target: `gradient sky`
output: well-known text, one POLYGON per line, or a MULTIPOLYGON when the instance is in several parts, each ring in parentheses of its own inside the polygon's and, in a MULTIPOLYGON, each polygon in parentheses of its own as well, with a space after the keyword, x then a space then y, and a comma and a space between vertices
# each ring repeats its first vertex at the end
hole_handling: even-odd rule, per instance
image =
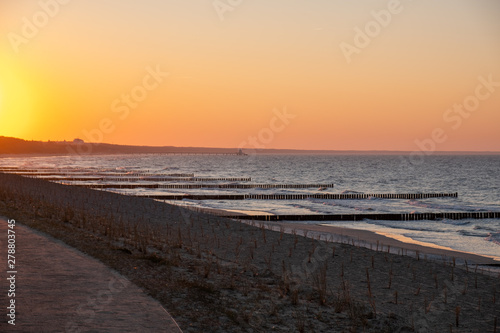
POLYGON ((39 140, 71 140, 77 137, 90 141, 124 144, 223 147, 251 147, 251 136, 260 147, 275 148, 354 150, 419 150, 418 140, 424 149, 449 150, 500 151, 500 0, 401 1, 399 6, 393 7, 393 1, 274 0, 188 0, 59 0, 20 1, 6 0, 0 6, 0 135, 39 140), (133 108, 119 100, 132 93, 148 92, 133 108), (148 73, 148 69, 170 73, 158 83, 148 73), (296 116, 284 122, 276 117, 276 110, 296 116), (358 48, 348 58, 342 50, 341 45, 358 48), (453 106, 468 102, 471 110, 458 112, 453 106), (369 28, 369 44, 358 32, 369 28), (485 87, 478 77, 499 83, 485 87), (384 20, 382 25, 375 20, 374 11, 384 20), (144 79, 150 90, 144 90, 144 79))

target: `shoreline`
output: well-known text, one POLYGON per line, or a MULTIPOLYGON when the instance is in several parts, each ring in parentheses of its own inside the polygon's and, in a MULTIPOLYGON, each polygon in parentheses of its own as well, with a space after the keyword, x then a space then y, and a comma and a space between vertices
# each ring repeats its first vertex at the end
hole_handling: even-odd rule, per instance
MULTIPOLYGON (((273 230, 279 230, 281 226, 286 227, 291 233, 291 230, 308 230, 314 232, 336 236, 338 242, 343 242, 343 236, 349 237, 349 244, 352 240, 357 244, 371 249, 375 249, 377 243, 390 247, 393 253, 397 253, 396 249, 413 252, 415 256, 417 252, 423 255, 430 255, 438 258, 441 257, 461 259, 463 264, 467 261, 469 263, 476 263, 479 265, 496 266, 500 266, 500 257, 495 256, 463 251, 435 244, 422 242, 396 234, 386 233, 373 230, 360 229, 336 226, 330 224, 318 223, 278 222, 253 221, 234 219, 241 223, 259 225, 264 224, 273 230), (362 244, 358 243, 362 240, 362 244)), ((202 212, 221 217, 230 214, 234 216, 243 215, 274 215, 263 211, 232 210, 228 210, 213 208, 202 208, 178 205, 197 212, 202 212)))
POLYGON ((282 226, 286 228, 300 230, 307 230, 319 233, 340 237, 340 242, 347 238, 349 245, 353 240, 355 245, 360 245, 375 250, 378 242, 380 249, 385 250, 389 247, 390 252, 397 254, 397 250, 406 251, 405 255, 411 255, 411 252, 423 255, 431 255, 437 257, 445 257, 449 259, 461 259, 465 262, 481 265, 496 266, 500 266, 500 258, 473 253, 466 252, 438 246, 434 247, 429 245, 416 244, 411 242, 405 242, 396 238, 399 235, 388 236, 388 234, 379 233, 375 231, 350 228, 319 224, 310 224, 290 223, 285 222, 273 224, 278 227, 282 226))
POLYGON ((459 330, 490 332, 497 322, 500 285, 499 278, 473 267, 462 267, 447 259, 440 262, 386 251, 387 245, 395 240, 365 231, 316 225, 282 224, 268 223, 274 230, 259 222, 239 222, 219 216, 143 198, 125 196, 114 193, 67 186, 42 180, 0 173, 0 214, 43 232, 97 259, 126 277, 160 302, 169 312, 184 332, 233 332, 266 331, 288 332, 293 331, 337 332, 359 331, 370 332, 393 331, 446 331, 456 323, 455 309, 461 308, 459 330), (377 239, 385 247, 374 248, 377 239), (367 246, 356 245, 367 240, 367 246))

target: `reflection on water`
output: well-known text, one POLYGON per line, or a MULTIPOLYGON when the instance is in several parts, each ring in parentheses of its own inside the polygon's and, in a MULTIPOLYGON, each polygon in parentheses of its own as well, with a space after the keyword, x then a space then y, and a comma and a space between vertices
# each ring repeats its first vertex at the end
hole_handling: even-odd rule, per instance
MULTIPOLYGON (((111 189, 115 192, 132 195, 161 194, 280 194, 343 193, 412 193, 458 192, 458 198, 443 198, 412 200, 394 200, 373 198, 366 200, 324 200, 318 199, 296 200, 242 200, 238 201, 222 200, 192 201, 184 200, 181 204, 197 207, 230 210, 234 212, 281 214, 346 214, 369 213, 406 213, 500 211, 500 156, 463 156, 435 155, 426 157, 421 164, 412 166, 402 163, 402 157, 391 155, 324 155, 315 156, 270 155, 248 156, 212 155, 148 155, 85 156, 0 158, 0 167, 41 168, 61 168, 97 172, 106 174, 146 172, 156 174, 193 174, 198 177, 210 178, 251 177, 251 182, 225 181, 211 181, 210 184, 246 183, 257 184, 335 184, 335 188, 304 188, 300 189, 262 188, 238 189, 210 188, 188 189, 111 189)), ((500 256, 500 219, 483 220, 401 221, 367 221, 352 223, 331 223, 335 225, 353 228, 364 228, 394 235, 407 241, 428 243, 463 251, 495 256, 500 256)), ((155 184, 154 180, 135 180, 121 184, 155 184)), ((97 184, 113 183, 105 179, 77 183, 97 184)), ((168 184, 185 184, 189 180, 179 180, 168 184)))

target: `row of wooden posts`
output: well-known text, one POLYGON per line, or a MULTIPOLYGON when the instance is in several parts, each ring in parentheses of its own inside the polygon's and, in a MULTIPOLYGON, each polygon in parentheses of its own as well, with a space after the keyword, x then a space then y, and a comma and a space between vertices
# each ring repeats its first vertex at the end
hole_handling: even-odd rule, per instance
POLYGON ((89 172, 10 172, 8 173, 24 176, 38 177, 43 176, 64 176, 68 177, 75 176, 92 176, 115 177, 124 177, 128 178, 133 177, 145 177, 149 176, 151 177, 155 176, 172 177, 194 177, 194 173, 119 173, 95 172, 97 173, 89 172))
MULTIPOLYGON (((500 218, 500 212, 476 212, 408 213, 380 213, 358 214, 319 214, 297 215, 232 215, 228 212, 225 217, 238 219, 268 221, 359 221, 367 219, 372 220, 392 220, 405 221, 450 219, 454 220, 467 219, 481 219, 500 218)), ((5 167, 1 167, 0 172, 6 172, 31 177, 37 177, 51 181, 114 181, 118 182, 149 181, 161 182, 176 181, 252 181, 249 177, 220 178, 196 177, 192 174, 156 174, 150 170, 134 173, 113 172, 108 174, 103 171, 93 173, 88 177, 73 177, 77 175, 83 175, 87 173, 72 173, 71 170, 55 169, 51 172, 46 169, 24 169, 5 167), (60 175, 63 177, 49 177, 60 175)), ((419 199, 449 197, 458 197, 458 193, 448 193, 343 193, 333 194, 329 193, 307 194, 236 194, 192 195, 188 194, 172 195, 168 194, 162 195, 147 195, 142 197, 164 200, 263 200, 295 200, 318 199, 326 200, 351 199, 368 199, 372 198, 391 199, 419 199)), ((74 184, 90 188, 160 188, 183 189, 214 188, 333 188, 335 184, 74 184)))
POLYGON ((172 181, 191 181, 195 182, 206 181, 251 181, 251 178, 244 177, 242 178, 228 178, 194 177, 95 177, 91 176, 87 177, 54 177, 51 176, 47 177, 35 177, 42 179, 50 181, 107 181, 124 182, 147 181, 165 182, 172 181))
POLYGON ((156 189, 160 188, 169 189, 198 189, 207 188, 230 189, 240 189, 263 188, 263 189, 278 188, 286 189, 293 188, 297 189, 308 188, 333 188, 335 184, 77 184, 77 186, 100 189, 112 188, 133 189, 139 188, 156 189))
POLYGON ((186 194, 174 195, 170 194, 160 195, 139 195, 142 197, 164 200, 181 200, 185 199, 194 200, 247 200, 251 199, 258 200, 299 200, 314 199, 331 200, 354 199, 367 199, 371 198, 394 199, 421 199, 428 198, 451 197, 457 197, 458 193, 417 193, 395 194, 363 194, 355 193, 333 194, 249 194, 222 194, 204 195, 186 194))
POLYGON ((428 220, 437 220, 448 219, 452 220, 471 219, 495 219, 500 218, 500 212, 448 212, 444 213, 417 213, 413 214, 407 213, 359 214, 332 214, 296 215, 221 215, 228 218, 264 221, 351 221, 374 220, 390 220, 405 221, 428 220))
MULTIPOLYGON (((13 173, 27 173, 31 174, 38 173, 49 173, 53 174, 70 173, 104 173, 123 174, 127 174, 126 170, 110 169, 99 169, 71 168, 40 168, 36 169, 32 168, 3 167, 0 167, 0 172, 13 173)), ((158 170, 140 169, 142 170, 129 170, 129 172, 139 174, 157 174, 158 170)))

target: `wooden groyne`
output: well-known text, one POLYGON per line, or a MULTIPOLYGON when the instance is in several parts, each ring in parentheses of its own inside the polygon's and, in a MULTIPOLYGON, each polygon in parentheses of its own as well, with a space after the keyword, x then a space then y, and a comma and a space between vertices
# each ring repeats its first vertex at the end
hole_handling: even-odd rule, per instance
MULTIPOLYGON (((28 168, 6 167, 0 167, 0 172, 20 174, 19 173, 33 174, 38 173, 52 173, 56 174, 63 173, 78 173, 76 172, 85 173, 108 172, 113 172, 116 170, 97 169, 93 169, 71 168, 28 168)), ((119 172, 124 172, 122 171, 116 171, 119 172)))
POLYGON ((500 218, 500 212, 452 212, 430 213, 416 213, 414 214, 408 213, 356 214, 328 214, 322 215, 318 214, 308 215, 231 215, 229 211, 228 214, 223 214, 221 215, 228 218, 249 220, 272 221, 351 221, 374 220, 412 221, 421 220, 437 220, 448 219, 452 220, 471 219, 496 219, 500 218))
POLYGON ((167 177, 194 177, 194 174, 190 173, 141 173, 115 173, 99 172, 95 173, 91 172, 8 172, 10 173, 23 176, 35 177, 46 176, 64 176, 68 177, 79 176, 91 176, 114 177, 146 177, 148 176, 153 177, 153 176, 160 177, 158 176, 167 177))
POLYGON ((161 188, 168 189, 200 189, 205 188, 228 189, 246 189, 259 188, 268 189, 272 188, 291 189, 314 188, 333 188, 335 184, 165 184, 95 184, 77 184, 76 186, 99 189, 115 188, 128 189, 144 188, 153 189, 157 189, 161 188))
POLYGON ((49 181, 110 181, 121 182, 152 181, 164 182, 173 181, 188 181, 192 182, 209 181, 221 181, 246 182, 251 181, 251 177, 197 177, 192 173, 156 173, 151 170, 147 170, 127 173, 102 170, 90 171, 77 169, 73 170, 67 169, 24 169, 6 167, 0 168, 0 172, 9 173, 32 178, 40 178, 49 181))
POLYGON ((30 174, 35 173, 52 173, 56 174, 63 173, 90 173, 94 174, 99 173, 126 174, 129 172, 133 173, 142 174, 156 174, 168 171, 167 170, 141 169, 117 169, 101 168, 97 169, 87 168, 37 168, 29 168, 7 167, 0 167, 0 172, 11 173, 26 173, 30 174))
POLYGON ((227 178, 193 177, 114 177, 110 176, 102 177, 96 177, 92 176, 86 177, 63 177, 36 177, 44 180, 53 181, 106 181, 125 182, 148 181, 164 182, 175 181, 190 181, 195 182, 208 181, 251 181, 251 178, 247 177, 235 178, 227 178))
POLYGON ((371 198, 394 199, 421 199, 430 198, 453 197, 457 197, 458 193, 417 193, 395 194, 360 194, 356 193, 334 194, 254 194, 212 195, 196 195, 187 194, 173 195, 169 194, 161 195, 139 195, 142 197, 164 200, 181 200, 185 199, 194 200, 274 200, 300 200, 315 199, 332 200, 367 199, 371 198))

